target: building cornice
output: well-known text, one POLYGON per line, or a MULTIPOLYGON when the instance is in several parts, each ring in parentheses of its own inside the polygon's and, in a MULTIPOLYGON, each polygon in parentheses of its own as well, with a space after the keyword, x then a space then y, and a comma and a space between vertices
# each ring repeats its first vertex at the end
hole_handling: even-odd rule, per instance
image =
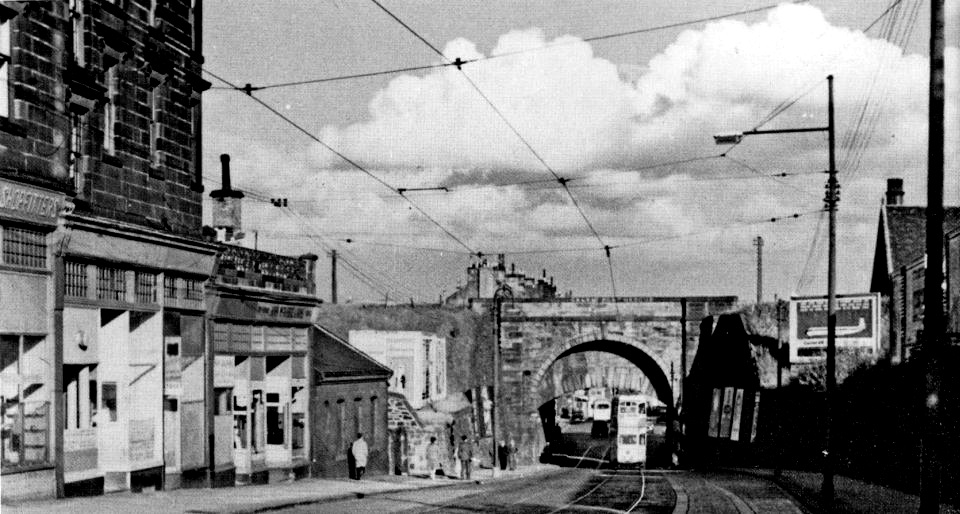
POLYGON ((63 227, 69 230, 81 230, 132 240, 215 256, 220 248, 218 244, 168 233, 144 227, 115 220, 79 214, 70 214, 63 217, 63 227))

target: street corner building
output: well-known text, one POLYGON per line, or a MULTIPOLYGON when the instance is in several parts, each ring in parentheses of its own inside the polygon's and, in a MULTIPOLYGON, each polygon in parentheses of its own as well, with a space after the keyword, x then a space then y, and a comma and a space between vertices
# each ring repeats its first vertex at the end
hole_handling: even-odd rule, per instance
POLYGON ((212 270, 216 247, 201 241, 200 95, 210 85, 200 78, 200 6, 184 2, 70 0, 49 2, 4 2, 0 8, 0 235, 3 250, 0 265, 0 332, 2 338, 3 428, 3 498, 63 495, 163 486, 165 473, 181 469, 181 463, 165 454, 166 420, 179 395, 164 381, 171 355, 184 359, 184 375, 204 373, 189 367, 189 356, 202 349, 203 285, 212 270))

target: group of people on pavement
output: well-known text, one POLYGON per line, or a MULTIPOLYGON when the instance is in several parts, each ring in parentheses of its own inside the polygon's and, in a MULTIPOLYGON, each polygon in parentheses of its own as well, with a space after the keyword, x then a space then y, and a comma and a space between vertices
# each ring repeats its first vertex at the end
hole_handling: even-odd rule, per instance
MULTIPOLYGON (((465 435, 461 435, 461 440, 454 450, 454 459, 455 465, 458 469, 452 471, 463 480, 471 480, 472 468, 472 462, 475 455, 474 443, 465 435)), ((357 439, 351 444, 350 453, 352 464, 353 478, 358 481, 363 477, 367 463, 369 449, 362 433, 357 433, 357 439)), ((517 466, 517 448, 515 442, 512 438, 508 444, 501 439, 497 448, 495 449, 501 470, 515 470, 517 466)), ((430 472, 430 478, 435 480, 438 473, 444 474, 441 450, 436 437, 431 437, 426 452, 427 467, 430 472)))
MULTIPOLYGON (((455 465, 454 476, 458 476, 463 480, 471 480, 473 461, 475 454, 475 445, 466 435, 462 435, 459 443, 454 450, 454 461, 455 465)), ((431 479, 435 479, 438 474, 444 475, 442 453, 436 437, 431 437, 426 450, 427 467, 431 479)), ((502 470, 515 470, 517 466, 517 448, 515 442, 512 438, 508 444, 504 441, 500 441, 498 446, 495 450, 497 459, 502 470)))

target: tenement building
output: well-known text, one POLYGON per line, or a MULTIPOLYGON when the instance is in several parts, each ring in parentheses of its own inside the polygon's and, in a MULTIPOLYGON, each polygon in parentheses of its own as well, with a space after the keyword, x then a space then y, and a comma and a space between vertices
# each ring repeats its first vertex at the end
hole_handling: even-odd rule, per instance
POLYGON ((140 0, 71 0, 46 2, 4 2, 0 8, 0 234, 0 330, 3 365, 3 497, 56 496, 172 486, 203 477, 207 466, 203 413, 204 283, 212 272, 217 246, 201 240, 200 95, 210 85, 200 78, 200 2, 140 0))

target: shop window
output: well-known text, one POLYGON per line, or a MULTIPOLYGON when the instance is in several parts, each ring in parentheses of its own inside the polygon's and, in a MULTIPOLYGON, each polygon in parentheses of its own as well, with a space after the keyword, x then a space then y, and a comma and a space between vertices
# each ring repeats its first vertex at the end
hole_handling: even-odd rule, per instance
POLYGON ((272 405, 268 404, 266 412, 267 432, 267 444, 276 445, 282 445, 284 442, 284 426, 282 412, 278 405, 272 405))
POLYGON ((247 415, 244 411, 244 413, 234 415, 234 449, 246 449, 248 445, 247 443, 248 439, 247 424, 247 415))
POLYGON ((0 467, 4 470, 46 463, 50 457, 49 421, 50 417, 50 404, 45 394, 47 390, 44 386, 44 370, 49 367, 44 354, 46 348, 44 337, 8 335, 0 335, 0 405, 2 409, 2 427, 0 441, 0 467))
POLYGON ((291 435, 291 446, 293 450, 303 449, 305 446, 304 441, 305 443, 305 414, 300 412, 292 413, 292 418, 291 422, 292 426, 291 435))
POLYGON ((156 292, 157 274, 142 272, 135 272, 135 297, 137 303, 146 303, 151 304, 157 302, 156 292))
POLYGON ((178 295, 177 278, 173 276, 165 275, 164 278, 164 297, 167 299, 177 299, 178 295))
POLYGON ((46 240, 46 233, 17 227, 3 226, 0 235, 2 239, 2 263, 13 266, 20 266, 30 268, 45 269, 47 249, 46 240))
POLYGON ((178 356, 179 354, 179 347, 180 345, 176 343, 170 343, 166 345, 166 354, 169 356, 178 356))
POLYGON ((87 278, 87 264, 67 261, 65 263, 65 296, 75 298, 86 298, 88 293, 87 278))
POLYGON ((203 301, 203 281, 188 279, 184 279, 185 289, 185 297, 187 300, 198 301, 203 301))
POLYGON ((213 330, 213 336, 214 348, 216 352, 226 352, 230 351, 229 325, 221 323, 214 323, 213 330))
POLYGON ((124 301, 126 294, 125 272, 121 269, 113 268, 97 267, 97 299, 106 300, 124 301))
POLYGON ((114 382, 104 382, 102 388, 102 408, 106 415, 107 421, 114 422, 118 421, 117 394, 117 384, 114 382))
POLYGON ((252 451, 256 453, 263 451, 265 446, 266 436, 264 428, 265 422, 264 415, 263 394, 261 390, 252 390, 251 412, 250 417, 251 428, 250 429, 252 437, 251 444, 252 451))
POLYGON ((96 365, 64 365, 65 405, 65 413, 64 424, 66 430, 92 428, 97 426, 97 390, 96 365))
POLYGON ((222 387, 214 389, 214 401, 213 408, 215 416, 228 415, 232 412, 231 405, 232 407, 233 388, 227 388, 222 387))

